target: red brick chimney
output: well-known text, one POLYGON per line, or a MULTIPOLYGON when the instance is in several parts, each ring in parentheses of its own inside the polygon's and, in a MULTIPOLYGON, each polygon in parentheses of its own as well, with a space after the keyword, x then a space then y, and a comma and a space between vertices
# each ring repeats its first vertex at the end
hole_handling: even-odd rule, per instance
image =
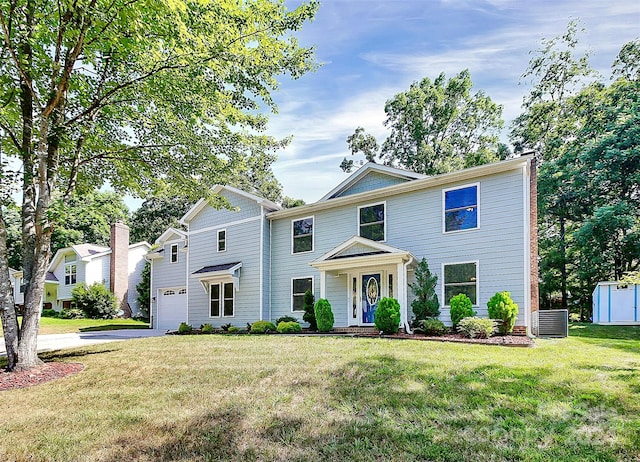
POLYGON ((120 220, 117 220, 111 227, 111 236, 110 245, 111 249, 110 268, 110 290, 116 297, 118 309, 123 311, 125 317, 131 317, 131 310, 128 303, 128 266, 129 244, 129 227, 120 220))

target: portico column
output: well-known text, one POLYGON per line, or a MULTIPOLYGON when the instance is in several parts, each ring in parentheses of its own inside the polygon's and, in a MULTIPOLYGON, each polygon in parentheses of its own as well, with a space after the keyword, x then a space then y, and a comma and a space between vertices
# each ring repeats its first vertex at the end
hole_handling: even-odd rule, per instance
POLYGON ((326 272, 323 270, 321 270, 320 275, 320 298, 326 299, 326 272))
POLYGON ((407 320, 407 292, 405 267, 404 263, 401 262, 397 264, 397 285, 398 301, 400 305, 400 324, 402 327, 407 320))

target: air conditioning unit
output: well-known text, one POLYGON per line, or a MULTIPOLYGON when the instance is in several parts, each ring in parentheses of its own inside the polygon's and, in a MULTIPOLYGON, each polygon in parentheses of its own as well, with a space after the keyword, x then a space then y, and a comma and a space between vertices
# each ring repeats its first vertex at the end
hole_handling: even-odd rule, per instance
POLYGON ((563 338, 568 336, 568 310, 563 309, 561 310, 539 310, 532 313, 532 333, 538 337, 556 337, 563 338))

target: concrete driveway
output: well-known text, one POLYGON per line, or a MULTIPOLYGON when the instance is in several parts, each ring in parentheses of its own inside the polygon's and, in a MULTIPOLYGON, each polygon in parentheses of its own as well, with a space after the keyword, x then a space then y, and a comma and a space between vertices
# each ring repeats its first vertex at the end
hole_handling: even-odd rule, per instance
MULTIPOLYGON (((56 334, 38 335, 38 351, 50 351, 96 344, 128 340, 138 338, 164 336, 165 330, 149 329, 123 329, 121 330, 56 334)), ((0 356, 6 356, 6 352, 4 339, 0 337, 0 356)))

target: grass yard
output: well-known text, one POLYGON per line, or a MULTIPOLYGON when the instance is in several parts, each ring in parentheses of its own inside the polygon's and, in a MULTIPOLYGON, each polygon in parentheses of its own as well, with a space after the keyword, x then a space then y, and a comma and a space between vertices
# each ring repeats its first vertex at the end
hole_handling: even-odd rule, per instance
MULTIPOLYGON (((142 329, 149 328, 149 324, 141 321, 137 321, 130 319, 116 319, 106 320, 84 319, 62 319, 46 317, 42 317, 40 323, 39 334, 53 334, 72 333, 82 331, 111 330, 122 329, 142 329)), ((0 325, 0 333, 3 331, 0 325)))
POLYGON ((492 346, 372 339, 265 336, 171 336, 114 343, 45 355, 46 360, 83 362, 85 370, 77 375, 30 388, 1 392, 3 406, 0 430, 0 460, 115 461, 176 461, 243 460, 322 461, 326 460, 543 461, 627 461, 640 459, 640 329, 576 325, 569 339, 538 340, 538 347, 525 349, 492 346), (606 336, 607 332, 624 334, 617 341, 606 336))

